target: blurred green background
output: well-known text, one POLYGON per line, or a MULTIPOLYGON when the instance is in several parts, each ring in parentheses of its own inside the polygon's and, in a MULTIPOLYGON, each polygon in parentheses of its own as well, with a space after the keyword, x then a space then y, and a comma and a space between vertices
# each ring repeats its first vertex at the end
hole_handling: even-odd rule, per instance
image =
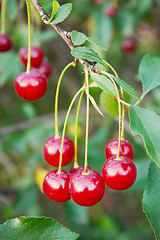
MULTIPOLYGON (((142 141, 139 137, 132 137, 128 125, 128 118, 126 118, 125 138, 133 144, 135 155, 135 161, 138 171, 138 175, 135 185, 129 190, 121 192, 112 191, 107 188, 103 200, 95 206, 88 208, 78 206, 71 200, 65 204, 61 204, 50 201, 40 192, 39 187, 43 173, 42 169, 51 170, 44 160, 42 151, 45 140, 54 133, 54 99, 57 80, 63 68, 73 59, 67 46, 50 27, 43 24, 34 8, 32 6, 32 45, 38 45, 42 47, 45 53, 45 57, 52 65, 52 75, 48 81, 48 91, 44 98, 35 102, 28 102, 19 98, 16 94, 14 88, 14 78, 24 69, 19 60, 18 52, 21 47, 27 45, 28 34, 25 1, 7 0, 7 12, 6 16, 7 32, 13 40, 13 50, 6 53, 0 53, 0 223, 17 216, 46 216, 54 218, 62 224, 74 231, 80 233, 80 240, 88 239, 93 240, 153 240, 154 236, 151 228, 142 210, 142 196, 147 177, 148 167, 150 162, 144 148, 142 141), (37 176, 38 185, 37 185, 35 176, 37 176)), ((135 88, 140 95, 142 91, 138 73, 138 67, 141 59, 146 53, 160 52, 160 0, 150 0, 108 1, 88 0, 73 0, 73 10, 71 16, 60 25, 67 31, 77 30, 102 41, 109 51, 105 52, 92 45, 92 47, 102 57, 112 64, 122 78, 135 88), (129 53, 124 53, 121 48, 122 41, 129 37, 134 37, 138 44, 136 51, 129 53), (105 9, 111 5, 117 6, 117 15, 112 18, 105 15, 105 9)), ((90 116, 89 145, 89 165, 101 173, 102 166, 105 160, 104 149, 107 142, 111 139, 118 136, 118 122, 106 113, 106 118, 102 118, 91 107, 90 116)), ((68 70, 62 82, 59 101, 59 122, 61 130, 66 111, 71 99, 82 84, 84 80, 81 67, 78 63, 77 68, 68 70)), ((79 123, 80 128, 78 152, 79 162, 83 165, 84 157, 85 119, 85 97, 82 105, 79 123)), ((142 104, 160 114, 160 88, 157 88, 146 97, 142 104)), ((67 134, 74 140, 73 134, 75 117, 75 110, 73 110, 69 119, 67 134)), ((39 1, 49 14, 51 11, 52 1, 48 0, 39 1)), ((100 89, 91 89, 91 94, 99 104, 100 89)), ((72 164, 64 169, 68 170, 72 164)), ((60 3, 67 2, 61 0, 60 3)))

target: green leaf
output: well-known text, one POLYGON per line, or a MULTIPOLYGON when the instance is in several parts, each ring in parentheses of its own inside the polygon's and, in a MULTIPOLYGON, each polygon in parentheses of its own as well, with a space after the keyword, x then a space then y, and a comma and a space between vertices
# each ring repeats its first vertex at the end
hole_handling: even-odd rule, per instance
POLYGON ((74 233, 69 230, 65 228, 55 220, 51 218, 41 217, 20 217, 8 221, 5 223, 0 225, 0 239, 7 240, 15 240, 19 239, 28 240, 33 240, 37 239, 46 240, 46 239, 51 240, 63 239, 67 240, 73 240, 77 239, 79 235, 76 233, 74 233))
POLYGON ((132 106, 129 113, 130 121, 130 127, 133 135, 140 135, 143 139, 145 147, 150 158, 159 166, 160 166, 160 149, 159 145, 160 141, 160 116, 156 115, 156 113, 147 109, 140 108, 136 106, 132 106))
POLYGON ((89 97, 89 98, 92 104, 99 114, 104 117, 103 113, 102 113, 94 99, 90 94, 89 97))
POLYGON ((140 98, 135 90, 129 85, 124 81, 117 77, 111 74, 109 75, 112 76, 114 78, 118 85, 122 87, 124 91, 128 92, 129 94, 135 98, 135 99, 140 100, 140 98))
POLYGON ((12 22, 16 17, 17 16, 18 4, 16 0, 11 0, 13 1, 7 0, 6 2, 6 6, 7 6, 6 10, 7 20, 9 18, 12 22))
MULTIPOLYGON (((106 111, 110 116, 114 117, 118 115, 119 111, 118 106, 118 102, 116 98, 112 95, 104 91, 102 91, 102 93, 100 95, 100 104, 106 111)), ((131 101, 131 98, 129 94, 128 93, 124 93, 124 101, 128 103, 132 102, 131 101)))
POLYGON ((92 61, 97 62, 101 64, 103 64, 103 62, 100 58, 97 53, 96 53, 92 50, 84 46, 83 47, 79 47, 73 48, 71 52, 72 56, 77 58, 84 59, 89 60, 87 61, 92 61))
POLYGON ((160 168, 152 162, 149 168, 148 178, 146 186, 144 191, 143 198, 142 203, 143 201, 143 210, 145 213, 154 231, 156 239, 160 239, 160 206, 159 202, 160 198, 160 168))
POLYGON ((75 30, 71 32, 71 39, 74 45, 76 46, 81 45, 85 42, 87 38, 85 34, 82 33, 75 30))
POLYGON ((91 77, 101 89, 114 96, 116 95, 116 91, 114 86, 112 82, 105 76, 101 75, 91 72, 91 77))
POLYGON ((55 14, 54 14, 52 22, 49 23, 56 24, 57 24, 64 21, 68 16, 72 10, 72 4, 70 3, 66 3, 68 4, 63 4, 63 5, 59 7, 55 14))
POLYGON ((53 2, 52 8, 52 12, 50 20, 45 23, 49 24, 54 20, 54 16, 56 12, 60 7, 60 4, 55 0, 53 2))
POLYGON ((89 37, 87 37, 87 41, 88 41, 95 45, 104 50, 107 50, 106 46, 100 41, 96 39, 89 37))
POLYGON ((148 55, 144 56, 140 64, 139 71, 141 78, 143 89, 143 95, 145 95, 151 90, 159 86, 160 84, 160 53, 158 54, 148 55))

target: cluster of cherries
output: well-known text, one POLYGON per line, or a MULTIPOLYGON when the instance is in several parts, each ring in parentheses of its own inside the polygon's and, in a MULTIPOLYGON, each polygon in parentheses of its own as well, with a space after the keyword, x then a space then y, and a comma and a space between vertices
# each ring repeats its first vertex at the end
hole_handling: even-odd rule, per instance
MULTIPOLYGON (((32 46, 31 49, 31 67, 29 71, 23 72, 19 74, 16 78, 14 83, 15 89, 18 95, 22 98, 26 100, 31 101, 37 100, 44 96, 47 90, 48 85, 47 80, 50 76, 52 72, 52 69, 50 63, 46 61, 44 61, 44 55, 43 51, 40 47, 36 47, 32 46)), ((28 47, 24 47, 20 49, 19 54, 20 59, 22 63, 25 67, 27 67, 28 59, 28 47)))
MULTIPOLYGON (((65 171, 54 170, 48 173, 45 177, 43 183, 43 190, 46 196, 50 199, 57 202, 66 202, 72 198, 73 201, 79 205, 88 207, 97 204, 103 197, 105 190, 105 183, 110 188, 116 190, 125 190, 131 187, 135 182, 137 173, 135 165, 132 160, 134 155, 132 145, 128 141, 124 140, 121 141, 120 152, 120 159, 116 159, 118 148, 118 139, 113 139, 106 145, 105 150, 105 156, 107 160, 104 163, 102 171, 103 177, 96 171, 88 167, 88 171, 84 171, 84 166, 82 165, 76 168, 71 168, 69 172, 65 171)), ((44 157, 47 163, 54 167, 58 167, 59 163, 62 137, 56 138, 53 136, 48 138, 44 144, 43 151, 44 157)), ((69 137, 65 136, 63 151, 62 156, 62 166, 69 164, 72 160, 74 156, 74 145, 72 141, 69 137)))

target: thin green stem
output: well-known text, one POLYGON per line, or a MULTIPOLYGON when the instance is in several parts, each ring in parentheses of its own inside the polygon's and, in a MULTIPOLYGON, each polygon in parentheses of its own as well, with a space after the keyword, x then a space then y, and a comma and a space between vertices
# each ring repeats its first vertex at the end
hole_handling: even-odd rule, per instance
POLYGON ((5 16, 6 10, 6 0, 2 0, 1 13, 1 34, 5 34, 6 24, 6 20, 5 16))
POLYGON ((78 123, 80 108, 82 100, 84 93, 84 91, 83 91, 80 96, 77 108, 76 116, 75 127, 75 139, 74 143, 75 145, 75 149, 74 164, 74 168, 78 168, 79 167, 77 154, 77 150, 78 136, 78 123))
MULTIPOLYGON (((123 104, 124 100, 124 94, 123 89, 121 86, 120 89, 122 97, 123 102, 121 102, 122 104, 122 128, 121 139, 124 139, 124 132, 125 118, 125 113, 124 102, 123 104)), ((116 71, 109 63, 104 60, 102 61, 112 70, 115 75, 115 76, 119 78, 119 76, 116 71)))
POLYGON ((55 99, 55 137, 56 139, 60 138, 59 134, 58 119, 58 104, 59 92, 62 79, 66 71, 69 67, 73 66, 74 62, 69 63, 66 67, 65 67, 60 76, 57 84, 55 99))
POLYGON ((27 9, 28 19, 28 59, 26 72, 28 73, 30 71, 31 63, 31 20, 30 9, 29 0, 26 0, 27 9))
POLYGON ((61 147, 60 155, 59 166, 58 173, 61 174, 62 172, 62 161, 63 149, 65 134, 67 123, 69 116, 71 110, 74 103, 76 99, 79 95, 84 89, 84 85, 83 87, 79 89, 79 90, 74 97, 71 102, 66 115, 64 123, 62 136, 61 147))
POLYGON ((85 145, 85 158, 84 169, 83 174, 88 174, 88 141, 89 125, 89 76, 88 69, 84 68, 85 74, 85 88, 87 100, 86 115, 86 130, 85 145))
POLYGON ((117 93, 118 106, 119 110, 119 139, 118 150, 116 158, 116 160, 121 160, 120 156, 120 152, 121 140, 122 128, 121 124, 122 122, 121 109, 121 105, 119 93, 117 86, 114 80, 110 75, 110 74, 107 73, 103 71, 100 72, 105 75, 109 78, 110 78, 110 79, 114 85, 117 93))
POLYGON ((139 100, 133 105, 136 106, 142 101, 146 94, 147 93, 142 93, 141 97, 140 98, 141 100, 139 102, 139 100))

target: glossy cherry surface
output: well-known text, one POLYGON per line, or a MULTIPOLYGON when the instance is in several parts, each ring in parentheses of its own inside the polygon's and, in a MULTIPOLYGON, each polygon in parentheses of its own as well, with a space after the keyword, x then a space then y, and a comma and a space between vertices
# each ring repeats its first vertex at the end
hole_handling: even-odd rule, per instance
POLYGON ((108 6, 105 10, 105 15, 112 18, 113 17, 115 17, 117 13, 117 9, 113 6, 108 6))
POLYGON ((84 175, 83 173, 83 169, 80 169, 75 172, 75 173, 71 175, 69 185, 69 189, 70 195, 73 201, 79 205, 81 206, 85 206, 87 207, 92 206, 98 203, 103 197, 105 190, 105 185, 104 181, 102 177, 99 173, 94 170, 88 169, 89 175, 84 175))
MULTIPOLYGON (((32 46, 31 49, 31 67, 33 67, 38 68, 40 65, 43 59, 44 55, 43 51, 40 47, 36 47, 32 46)), ((27 66, 28 58, 28 47, 26 46, 22 48, 21 48, 19 52, 20 59, 21 61, 24 65, 25 66, 27 66)))
MULTIPOLYGON (((118 147, 119 141, 118 139, 113 139, 111 140, 110 140, 107 144, 105 148, 105 155, 106 159, 113 157, 111 156, 116 156, 118 151, 118 147)), ((126 140, 121 140, 120 154, 121 156, 125 156, 132 160, 133 160, 134 154, 133 148, 130 142, 126 140)))
POLYGON ((134 37, 131 37, 123 40, 121 45, 122 51, 127 53, 132 52, 134 52, 137 48, 137 44, 138 46, 137 41, 134 37))
POLYGON ((22 98, 26 100, 31 101, 37 100, 44 96, 47 90, 47 80, 44 74, 41 73, 37 71, 33 71, 35 72, 28 72, 30 73, 24 72, 19 74, 16 78, 14 84, 15 89, 18 95, 22 98))
POLYGON ((65 171, 61 171, 63 172, 60 174, 57 173, 57 170, 54 170, 50 172, 45 176, 43 183, 43 190, 46 196, 50 199, 57 202, 67 202, 69 199, 70 201, 69 186, 69 182, 70 178, 69 174, 65 171))
POLYGON ((50 63, 45 61, 43 61, 38 68, 32 67, 31 66, 31 71, 33 71, 37 69, 38 71, 42 73, 48 78, 51 76, 52 72, 52 67, 50 63))
POLYGON ((12 46, 12 42, 10 37, 8 35, 4 34, 0 34, 0 52, 5 52, 11 50, 12 46))
MULTIPOLYGON (((76 171, 80 169, 84 170, 84 165, 79 165, 79 167, 77 168, 71 167, 69 171, 70 174, 72 174, 76 172, 76 171)), ((88 165, 88 169, 90 169, 91 171, 91 169, 88 165)))
POLYGON ((102 172, 103 176, 105 182, 108 187, 114 190, 125 190, 131 187, 134 183, 136 179, 137 173, 137 171, 135 165, 133 161, 126 157, 121 156, 121 160, 115 160, 116 157, 115 156, 106 160, 103 166, 102 172))
MULTIPOLYGON (((59 165, 60 153, 61 147, 61 143, 62 137, 60 134, 60 138, 56 139, 55 136, 52 136, 48 138, 44 144, 43 151, 44 157, 48 164, 53 165, 51 166, 58 167, 59 165)), ((66 166, 67 165, 73 160, 74 154, 74 144, 72 140, 67 136, 65 136, 64 141, 62 159, 62 166, 66 166)))

